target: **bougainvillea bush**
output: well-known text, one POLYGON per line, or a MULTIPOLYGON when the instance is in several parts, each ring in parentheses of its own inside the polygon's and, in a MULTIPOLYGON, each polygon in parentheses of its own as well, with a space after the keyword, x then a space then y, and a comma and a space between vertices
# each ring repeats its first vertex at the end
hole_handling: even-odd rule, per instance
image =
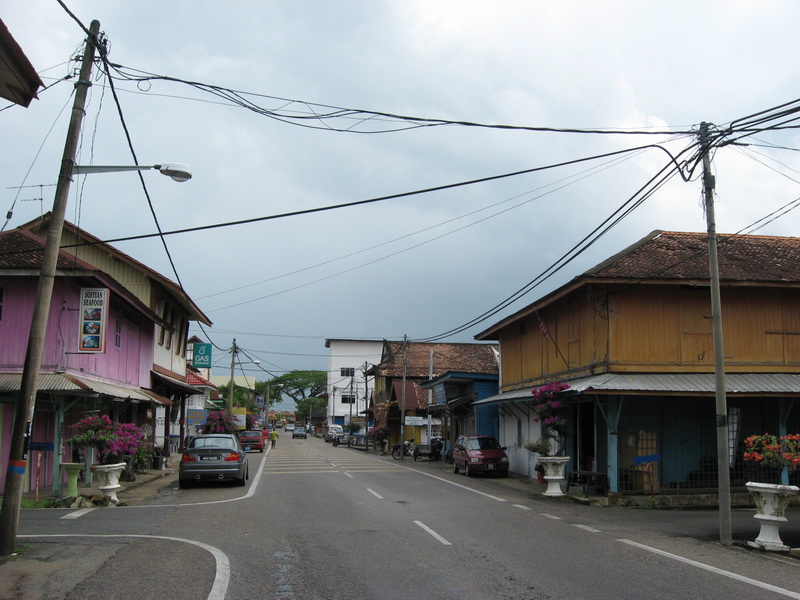
POLYGON ((800 434, 791 434, 780 437, 766 433, 758 435, 752 435, 744 440, 745 451, 743 456, 744 462, 751 462, 760 467, 781 470, 785 468, 794 471, 800 468, 800 434))
POLYGON ((239 426, 235 416, 229 410, 217 410, 208 413, 203 429, 203 433, 235 433, 239 430, 239 426))
POLYGON ((102 464, 113 464, 122 462, 125 455, 134 455, 144 438, 142 429, 131 423, 113 423, 110 417, 105 414, 87 416, 72 426, 74 434, 64 441, 83 448, 90 447, 95 450, 95 459, 102 464))
POLYGON ((523 446, 529 451, 546 456, 551 455, 556 441, 567 432, 567 421, 563 414, 565 407, 563 401, 558 398, 562 392, 569 389, 569 385, 559 382, 551 382, 532 391, 533 403, 532 410, 535 422, 540 422, 542 427, 542 437, 537 440, 528 442, 523 446))

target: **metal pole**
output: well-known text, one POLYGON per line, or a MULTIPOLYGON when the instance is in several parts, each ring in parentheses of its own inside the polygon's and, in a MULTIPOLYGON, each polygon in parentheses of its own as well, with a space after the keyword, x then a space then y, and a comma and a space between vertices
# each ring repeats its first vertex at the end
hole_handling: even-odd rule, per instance
POLYGON ((14 552, 27 461, 28 445, 35 408, 37 381, 41 365, 63 227, 73 167, 78 145, 88 89, 91 84, 91 73, 100 25, 95 19, 91 24, 83 56, 79 79, 75 86, 76 92, 55 195, 53 208, 46 240, 23 370, 20 394, 17 400, 4 489, 2 509, 0 513, 0 556, 8 556, 14 552))
POLYGON ((708 123, 702 122, 700 132, 700 138, 703 155, 705 208, 707 225, 710 278, 715 378, 716 435, 718 465, 719 527, 720 544, 732 545, 730 474, 729 468, 727 406, 725 384, 724 355, 720 288, 715 219, 713 196, 715 185, 715 179, 711 171, 710 147, 708 137, 708 123))

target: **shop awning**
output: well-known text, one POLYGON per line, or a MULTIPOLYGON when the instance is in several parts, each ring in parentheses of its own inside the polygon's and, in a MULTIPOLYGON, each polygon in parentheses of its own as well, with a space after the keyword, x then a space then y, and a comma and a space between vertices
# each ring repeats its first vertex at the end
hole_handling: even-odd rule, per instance
MULTIPOLYGON (((105 396, 122 400, 153 402, 164 404, 172 404, 169 399, 144 389, 124 386, 70 373, 41 373, 37 379, 37 388, 39 392, 59 393, 68 395, 105 396)), ((16 392, 21 389, 22 379, 22 373, 0 373, 0 392, 16 392)))
POLYGON ((151 375, 170 386, 176 388, 189 392, 192 394, 203 394, 203 389, 199 388, 179 379, 169 376, 154 370, 151 370, 151 375))
MULTIPOLYGON (((665 374, 608 373, 564 382, 571 387, 563 393, 567 396, 572 393, 590 393, 634 395, 652 395, 659 394, 682 395, 713 395, 715 391, 715 377, 713 373, 665 374)), ((800 394, 800 374, 770 373, 732 373, 725 376, 726 394, 752 396, 794 396, 800 394)), ((539 385, 502 393, 477 401, 475 405, 499 404, 509 402, 524 402, 531 399, 532 390, 539 385)))

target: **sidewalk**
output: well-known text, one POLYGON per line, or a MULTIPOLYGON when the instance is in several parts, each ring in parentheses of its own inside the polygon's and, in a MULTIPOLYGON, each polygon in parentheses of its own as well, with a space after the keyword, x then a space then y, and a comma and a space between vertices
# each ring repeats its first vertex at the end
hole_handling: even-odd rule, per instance
MULTIPOLYGON (((120 481, 121 488, 117 491, 117 496, 120 502, 120 506, 134 505, 154 496, 162 489, 169 486, 177 480, 178 470, 177 468, 166 468, 159 470, 151 469, 143 473, 136 474, 136 480, 132 482, 120 481)), ((39 489, 38 496, 39 506, 35 506, 38 494, 34 491, 23 492, 23 508, 71 507, 63 498, 57 498, 52 495, 52 488, 39 489)), ((92 499, 96 502, 102 498, 102 493, 95 487, 87 486, 80 482, 78 489, 78 495, 85 498, 92 499)))

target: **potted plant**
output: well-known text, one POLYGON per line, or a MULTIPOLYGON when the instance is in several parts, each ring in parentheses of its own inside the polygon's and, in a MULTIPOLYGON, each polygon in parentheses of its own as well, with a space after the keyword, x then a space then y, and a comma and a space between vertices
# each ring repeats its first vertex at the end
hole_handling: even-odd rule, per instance
MULTIPOLYGON (((800 488, 792 485, 782 485, 770 482, 749 482, 745 485, 753 497, 756 505, 756 513, 754 517, 760 524, 759 536, 753 541, 748 542, 749 546, 764 550, 787 552, 791 549, 782 542, 779 532, 779 524, 787 521, 785 510, 792 498, 800 492, 800 488)), ((767 433, 751 436, 745 439, 744 461, 754 463, 763 478, 774 481, 776 474, 785 469, 793 471, 800 467, 800 434, 792 434, 780 437, 767 433)))
POLYGON ((536 470, 548 485, 544 496, 562 496, 561 483, 565 479, 564 470, 571 457, 563 456, 564 446, 562 441, 567 429, 567 421, 563 415, 564 403, 558 398, 562 392, 570 387, 566 384, 559 382, 552 382, 532 390, 534 421, 541 423, 541 437, 534 441, 530 441, 523 446, 536 455, 536 470))
POLYGON ((135 454, 143 438, 143 434, 140 428, 130 423, 113 423, 108 415, 103 414, 89 416, 79 420, 72 428, 75 434, 64 441, 78 446, 92 449, 94 459, 97 463, 91 465, 92 471, 98 479, 98 487, 111 502, 118 503, 116 492, 120 488, 119 477, 128 464, 124 461, 124 456, 135 454))

